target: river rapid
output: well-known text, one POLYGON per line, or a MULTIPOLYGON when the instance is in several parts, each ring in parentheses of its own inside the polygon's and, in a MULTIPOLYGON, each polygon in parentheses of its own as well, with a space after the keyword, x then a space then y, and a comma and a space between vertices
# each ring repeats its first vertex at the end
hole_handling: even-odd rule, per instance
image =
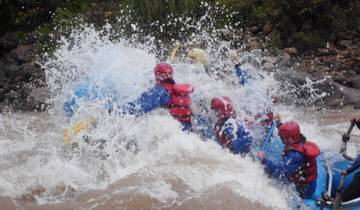
MULTIPOLYGON (((126 40, 114 42, 90 27, 84 31, 73 33, 71 41, 63 40, 60 48, 42 64, 47 74, 47 81, 51 94, 49 101, 54 106, 45 113, 0 113, 0 209, 7 209, 215 209, 292 209, 301 202, 291 186, 284 186, 267 177, 260 163, 254 161, 249 157, 242 158, 223 149, 213 141, 207 140, 197 132, 186 133, 181 130, 178 122, 169 116, 166 111, 159 109, 139 117, 110 114, 102 110, 103 103, 80 103, 78 113, 71 119, 65 117, 62 106, 76 84, 86 79, 90 79, 100 86, 110 86, 118 92, 118 105, 134 99, 154 84, 152 69, 157 62, 150 43, 133 45, 126 40), (84 135, 93 140, 106 140, 105 146, 100 149, 96 146, 86 145, 75 148, 64 143, 63 131, 75 122, 94 116, 97 120, 96 126, 79 134, 73 141, 84 141, 84 135)), ((183 60, 174 62, 175 79, 179 83, 188 82, 196 88, 192 96, 194 112, 207 115, 214 119, 213 113, 203 113, 212 97, 227 95, 231 96, 239 116, 251 118, 253 114, 262 113, 270 107, 285 120, 297 120, 306 136, 317 143, 329 159, 336 159, 341 145, 341 135, 346 131, 351 117, 360 114, 360 111, 347 107, 342 110, 320 110, 309 107, 297 107, 271 104, 270 95, 279 91, 277 83, 270 74, 262 72, 257 63, 261 62, 261 57, 255 52, 248 52, 240 55, 239 59, 250 72, 261 75, 261 80, 249 82, 249 86, 241 87, 237 84, 236 77, 228 60, 219 60, 218 46, 212 46, 207 49, 214 64, 214 71, 221 70, 224 74, 207 74, 203 66, 189 63, 183 60)), ((357 153, 360 132, 354 128, 349 149, 352 154, 357 153)))

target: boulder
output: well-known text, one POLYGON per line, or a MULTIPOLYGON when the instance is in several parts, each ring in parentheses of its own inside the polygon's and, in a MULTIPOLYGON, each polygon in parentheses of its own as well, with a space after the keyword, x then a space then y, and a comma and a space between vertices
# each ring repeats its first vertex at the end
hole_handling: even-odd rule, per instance
POLYGON ((15 48, 18 44, 18 40, 15 33, 8 33, 1 37, 0 38, 0 51, 9 51, 15 48))
POLYGON ((14 59, 20 64, 31 61, 35 58, 36 54, 36 52, 35 48, 31 45, 19 45, 16 49, 12 50, 11 54, 14 59))
POLYGON ((355 76, 351 78, 350 77, 351 87, 352 87, 356 89, 360 90, 360 75, 357 75, 355 76))
POLYGON ((273 29, 273 26, 271 22, 269 20, 263 27, 262 29, 265 35, 267 35, 271 33, 273 29))
POLYGON ((340 41, 339 42, 339 46, 344 48, 348 48, 352 46, 351 45, 354 43, 350 40, 342 40, 340 41))
POLYGON ((322 56, 335 55, 336 53, 336 51, 334 49, 330 48, 320 48, 316 51, 318 51, 317 54, 317 55, 322 56))
POLYGON ((286 71, 278 72, 274 75, 277 80, 281 81, 283 93, 282 98, 285 98, 285 102, 306 105, 312 105, 316 104, 321 105, 325 105, 331 107, 337 107, 347 105, 360 105, 360 92, 358 89, 347 87, 339 83, 334 81, 329 77, 325 77, 320 74, 312 75, 303 71, 297 71, 290 69, 284 69, 286 71))
MULTIPOLYGON (((360 103, 360 91, 356 89, 347 87, 338 83, 334 82, 333 82, 329 85, 333 85, 334 89, 333 90, 333 94, 330 95, 330 97, 326 98, 326 100, 329 105, 332 101, 333 103, 335 98, 338 102, 340 98, 341 99, 342 99, 341 103, 337 105, 340 105, 338 106, 349 105, 359 105, 360 103)), ((335 105, 337 104, 332 104, 335 105)))
POLYGON ((332 80, 341 84, 344 84, 345 85, 349 83, 349 80, 348 79, 344 74, 340 73, 336 72, 338 73, 333 74, 332 79, 334 79, 332 80))
POLYGON ((288 53, 284 52, 285 53, 281 53, 278 58, 278 63, 281 65, 288 65, 290 62, 291 57, 288 53))
POLYGON ((261 27, 257 26, 253 26, 248 29, 251 33, 256 34, 260 32, 261 31, 261 27))
POLYGON ((290 47, 292 48, 284 48, 284 52, 285 52, 290 55, 292 56, 296 56, 298 54, 298 50, 294 47, 290 47))

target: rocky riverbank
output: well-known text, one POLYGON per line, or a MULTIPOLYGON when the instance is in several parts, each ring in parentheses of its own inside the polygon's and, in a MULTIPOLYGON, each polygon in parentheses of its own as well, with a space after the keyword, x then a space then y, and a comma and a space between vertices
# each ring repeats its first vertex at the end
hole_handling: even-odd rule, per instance
POLYGON ((37 63, 39 56, 32 42, 21 43, 17 38, 15 33, 8 33, 0 37, 0 110, 7 110, 12 109, 12 110, 35 111, 42 111, 46 109, 45 98, 46 100, 46 87, 44 70, 37 63))
MULTIPOLYGON (((269 20, 264 22, 265 16, 270 14, 258 14, 251 9, 252 13, 248 16, 254 15, 259 18, 249 21, 245 21, 243 25, 235 27, 230 30, 220 30, 220 40, 230 41, 232 48, 241 52, 261 49, 263 55, 262 66, 265 70, 274 72, 276 78, 284 84, 284 89, 295 89, 291 93, 282 95, 284 104, 290 101, 300 104, 310 105, 315 104, 321 106, 338 108, 345 105, 360 105, 360 31, 359 24, 350 30, 348 26, 342 31, 331 33, 325 45, 320 47, 312 47, 307 50, 294 48, 287 42, 280 40, 279 31, 282 25, 270 20, 277 17, 269 16, 269 20), (282 42, 287 43, 287 47, 280 47, 282 42), (296 100, 286 100, 290 97, 295 97, 296 100)), ((80 0, 72 3, 56 3, 49 5, 30 3, 23 9, 18 9, 9 1, 1 1, 3 11, 6 6, 16 14, 5 16, 3 20, 5 27, 0 26, 0 111, 6 110, 41 111, 47 109, 46 99, 48 95, 44 70, 37 64, 42 53, 38 49, 38 44, 44 42, 43 38, 50 35, 52 22, 69 23, 69 19, 74 19, 76 13, 82 12, 87 22, 102 26, 109 19, 115 20, 120 10, 119 1, 111 1, 107 3, 96 1, 92 4, 80 0), (50 18, 49 13, 54 14, 50 18), (33 18, 38 18, 35 22, 33 18)), ((307 45, 314 42, 313 37, 304 35, 300 30, 307 45)), ((347 9, 338 11, 345 11, 344 22, 357 13, 346 13, 347 9)), ((224 1, 225 5, 236 6, 247 11, 247 7, 239 5, 224 1)), ((273 5, 257 5, 261 8, 277 8, 273 5)), ((242 19, 226 10, 233 18, 242 19)), ((302 46, 300 41, 296 41, 293 46, 302 46)), ((278 8, 285 14, 287 8, 278 8)), ((58 32, 53 34, 56 38, 62 34, 58 32)), ((355 2, 350 8, 357 8, 355 2)), ((162 13, 154 17, 162 18, 162 13)), ((295 34, 290 36, 296 40, 295 34)), ((194 3, 193 8, 199 8, 194 3)), ((354 17, 355 22, 360 18, 354 17)), ((221 20, 221 15, 217 18, 221 20)))
MULTIPOLYGON (((268 48, 268 43, 267 36, 255 35, 249 30, 244 32, 239 37, 239 34, 232 34, 241 39, 230 41, 234 42, 241 43, 242 49, 238 49, 240 53, 248 50, 261 49, 263 52, 263 60, 262 65, 263 69, 274 72, 277 79, 284 82, 284 88, 288 88, 289 84, 294 89, 299 89, 292 92, 292 97, 297 98, 296 103, 301 104, 310 105, 314 104, 328 107, 337 108, 347 105, 360 105, 360 69, 359 32, 355 33, 346 40, 341 40, 334 43, 328 43, 327 48, 320 48, 313 52, 305 54, 301 54, 296 48, 288 48, 274 51, 268 48), (312 81, 311 87, 316 90, 316 94, 321 94, 326 93, 326 95, 312 100, 314 90, 308 90, 309 80, 312 81)), ((46 100, 48 93, 46 87, 45 76, 44 71, 37 62, 40 56, 36 51, 33 43, 20 43, 17 39, 14 33, 4 34, 0 39, 0 47, 1 51, 0 60, 0 110, 44 111, 47 107, 46 100)), ((283 101, 286 102, 286 96, 283 101)))

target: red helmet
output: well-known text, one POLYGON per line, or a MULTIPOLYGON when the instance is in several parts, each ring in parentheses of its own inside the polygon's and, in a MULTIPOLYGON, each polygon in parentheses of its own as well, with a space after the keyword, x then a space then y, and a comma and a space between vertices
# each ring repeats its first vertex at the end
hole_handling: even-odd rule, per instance
POLYGON ((212 109, 216 112, 217 116, 222 117, 226 117, 230 116, 235 113, 234 112, 231 99, 227 96, 223 96, 218 98, 213 98, 211 101, 211 109, 212 109))
POLYGON ((300 142, 301 137, 300 136, 300 128, 299 124, 293 121, 289 121, 284 123, 279 127, 279 135, 281 138, 282 139, 286 139, 290 137, 292 137, 294 141, 293 142, 293 143, 297 143, 300 142))
POLYGON ((173 77, 173 69, 171 65, 166 63, 160 63, 156 65, 154 69, 155 74, 155 78, 158 80, 162 81, 168 79, 172 79, 173 77))

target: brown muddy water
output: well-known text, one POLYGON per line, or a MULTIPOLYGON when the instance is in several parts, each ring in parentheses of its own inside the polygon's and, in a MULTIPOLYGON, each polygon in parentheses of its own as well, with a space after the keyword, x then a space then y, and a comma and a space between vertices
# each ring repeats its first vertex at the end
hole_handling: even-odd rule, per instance
MULTIPOLYGON (((43 210, 48 209, 102 209, 106 210, 119 209, 140 210, 144 209, 177 210, 204 209, 211 210, 226 209, 240 209, 257 210, 268 209, 285 209, 289 207, 282 203, 278 205, 266 201, 279 199, 276 194, 283 191, 263 191, 268 194, 264 196, 265 200, 258 196, 251 198, 252 193, 246 184, 248 182, 255 182, 258 178, 240 181, 240 188, 246 186, 244 194, 240 193, 234 190, 232 181, 225 181, 197 191, 190 187, 188 182, 174 175, 176 170, 182 168, 188 168, 185 174, 198 180, 201 189, 201 182, 206 186, 207 172, 209 173, 209 179, 217 168, 232 160, 232 156, 226 161, 208 158, 199 154, 189 154, 190 158, 177 157, 172 163, 178 165, 163 173, 157 172, 162 170, 163 166, 158 166, 149 170, 153 174, 144 176, 144 170, 139 171, 125 175, 114 181, 109 181, 107 185, 94 189, 77 191, 82 187, 63 184, 59 184, 51 189, 51 199, 42 199, 48 195, 50 190, 40 185, 29 188, 22 193, 8 196, 1 190, 0 209, 12 210, 21 209, 43 210), (144 190, 133 190, 140 189, 142 185, 150 185, 159 181, 159 179, 165 183, 169 191, 161 191, 162 185, 154 185, 160 189, 150 192, 144 190), (203 168, 201 175, 192 176, 196 167, 203 168), (176 196, 167 195, 175 192, 176 196), (155 194, 165 194, 160 196, 155 194)), ((52 119, 45 113, 29 113, 31 114, 1 115, 0 128, 3 143, 13 138, 33 138, 40 142, 49 141, 49 137, 43 137, 42 133, 61 133, 62 129, 56 127, 57 120, 52 119), (22 127, 19 131, 13 128, 22 127)), ((334 150, 339 149, 332 144, 338 145, 341 134, 345 132, 352 117, 360 114, 360 110, 356 110, 351 107, 346 107, 341 110, 317 110, 307 109, 303 111, 299 110, 298 119, 305 124, 306 131, 319 128, 320 132, 328 137, 324 145, 334 150)), ((26 160, 39 154, 32 154, 31 148, 15 154, 13 158, 17 158, 20 160, 12 163, 22 165, 26 160)), ((247 163, 238 163, 238 166, 249 167, 250 174, 238 177, 245 180, 247 176, 261 176, 265 174, 253 174, 252 171, 261 170, 261 167, 247 163)), ((360 143, 360 132, 355 128, 351 136, 354 148, 351 152, 355 154, 358 150, 360 143)), ((0 162, 0 172, 13 166, 0 162)), ((250 188, 254 185, 254 188, 258 187, 255 192, 261 194, 261 188, 255 184, 249 184, 250 188)), ((266 178, 264 188, 269 188, 266 178)), ((160 161, 157 165, 167 164, 160 161)), ((225 175, 230 177, 229 170, 225 175)), ((233 168, 237 172, 241 169, 233 168)), ((309 132, 311 136, 316 136, 309 132)), ((258 184, 263 185, 262 181, 258 184)), ((183 173, 180 177, 184 177, 183 173)))

